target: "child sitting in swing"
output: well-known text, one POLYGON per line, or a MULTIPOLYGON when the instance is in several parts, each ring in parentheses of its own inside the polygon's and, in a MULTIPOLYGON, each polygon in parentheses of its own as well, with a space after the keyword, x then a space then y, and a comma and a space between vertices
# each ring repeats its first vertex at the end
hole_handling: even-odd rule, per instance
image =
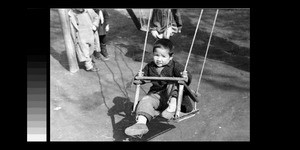
MULTIPOLYGON (((158 110, 163 110, 161 116, 169 120, 173 118, 175 114, 176 108, 176 101, 178 94, 178 90, 175 83, 169 83, 165 81, 152 81, 152 85, 149 91, 146 96, 141 99, 138 104, 136 110, 136 120, 137 122, 133 125, 125 129, 125 133, 130 136, 141 135, 145 134, 149 131, 146 123, 160 114, 158 110)), ((188 77, 187 85, 191 84, 192 75, 188 72, 183 72, 185 67, 173 59, 173 43, 168 39, 159 39, 154 43, 153 50, 153 61, 147 64, 143 69, 144 76, 163 77, 188 77)), ((183 99, 182 104, 186 103, 188 108, 192 105, 191 102, 184 98, 183 99)), ((141 85, 146 82, 140 81, 141 85)), ((139 81, 138 79, 134 81, 139 81)))

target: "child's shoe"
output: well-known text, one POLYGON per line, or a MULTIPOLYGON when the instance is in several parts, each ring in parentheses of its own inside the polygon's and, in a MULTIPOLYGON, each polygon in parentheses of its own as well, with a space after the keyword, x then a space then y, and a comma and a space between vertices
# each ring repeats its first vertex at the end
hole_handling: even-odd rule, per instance
POLYGON ((100 69, 96 67, 92 67, 92 68, 85 71, 90 72, 96 72, 100 71, 100 69))
POLYGON ((125 129, 125 133, 130 136, 142 135, 147 133, 149 130, 146 124, 138 123, 135 124, 125 129))
POLYGON ((94 55, 95 59, 101 59, 101 52, 98 52, 94 51, 94 55))
POLYGON ((106 57, 105 55, 103 59, 105 60, 109 60, 110 58, 110 56, 108 54, 106 57))

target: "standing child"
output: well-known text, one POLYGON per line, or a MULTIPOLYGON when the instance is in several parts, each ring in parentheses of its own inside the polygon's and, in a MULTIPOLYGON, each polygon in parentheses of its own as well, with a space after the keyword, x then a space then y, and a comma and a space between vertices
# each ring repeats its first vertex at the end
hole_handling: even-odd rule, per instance
POLYGON ((73 40, 75 45, 75 49, 77 54, 77 58, 78 58, 80 62, 84 62, 87 71, 99 71, 99 69, 95 67, 92 61, 91 55, 92 55, 95 49, 99 48, 99 46, 95 40, 97 35, 95 35, 95 30, 96 32, 99 23, 99 19, 97 14, 91 9, 75 8, 77 9, 71 9, 68 13, 70 20, 71 36, 73 40))
MULTIPOLYGON (((175 83, 170 83, 163 81, 152 81, 152 85, 149 91, 146 96, 141 99, 138 104, 136 110, 136 124, 133 125, 125 129, 125 133, 131 136, 144 134, 148 132, 148 128, 146 124, 148 122, 155 117, 159 115, 159 110, 164 110, 161 114, 163 118, 169 119, 173 118, 175 114, 176 106, 176 100, 178 95, 178 91, 175 83)), ((159 39, 154 43, 153 52, 153 61, 149 63, 145 66, 143 70, 144 76, 165 77, 188 77, 187 85, 191 84, 192 75, 188 72, 183 73, 185 67, 173 59, 173 46, 172 42, 168 39, 159 39)))
POLYGON ((109 58, 109 57, 106 46, 107 42, 106 36, 109 30, 109 25, 108 20, 109 22, 109 16, 108 12, 104 9, 94 8, 94 10, 98 15, 100 19, 98 27, 98 31, 100 44, 101 52, 99 51, 95 51, 94 55, 96 59, 100 59, 101 58, 100 54, 102 54, 104 58, 104 60, 108 60, 109 58))
POLYGON ((157 39, 161 39, 163 38, 168 39, 176 33, 180 33, 181 31, 182 25, 182 21, 180 11, 179 13, 178 9, 153 9, 152 17, 151 19, 150 26, 150 30, 153 37, 157 39))

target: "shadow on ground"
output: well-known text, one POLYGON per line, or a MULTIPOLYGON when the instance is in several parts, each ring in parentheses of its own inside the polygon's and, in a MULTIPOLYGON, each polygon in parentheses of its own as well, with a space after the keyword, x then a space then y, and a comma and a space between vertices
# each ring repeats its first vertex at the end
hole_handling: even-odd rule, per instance
MULTIPOLYGON (((134 115, 131 115, 131 111, 133 106, 133 104, 128 98, 120 97, 115 97, 113 100, 114 106, 109 109, 108 111, 108 115, 110 116, 113 129, 113 138, 117 141, 124 141, 131 137, 128 137, 124 132, 126 128, 136 123, 134 115), (117 115, 122 117, 124 118, 116 123, 115 119, 115 115, 117 115)), ((152 121, 146 124, 151 132, 146 133, 141 139, 132 139, 130 140, 137 141, 145 141, 150 140, 155 137, 172 129, 176 127, 175 126, 167 123, 163 119, 159 118, 155 118, 157 119, 150 120, 152 121)))

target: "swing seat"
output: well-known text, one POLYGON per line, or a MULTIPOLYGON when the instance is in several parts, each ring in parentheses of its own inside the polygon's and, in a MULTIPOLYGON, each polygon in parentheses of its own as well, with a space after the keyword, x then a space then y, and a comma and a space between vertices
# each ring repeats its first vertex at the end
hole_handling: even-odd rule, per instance
MULTIPOLYGON (((196 115, 195 114, 199 112, 199 109, 193 108, 194 109, 188 112, 182 110, 181 112, 180 110, 180 114, 179 117, 175 117, 175 113, 172 115, 174 115, 170 120, 169 118, 168 122, 173 122, 177 123, 181 121, 192 117, 196 115)), ((165 118, 161 115, 163 114, 160 114, 159 116, 165 119, 168 119, 166 118, 165 118)), ((160 112, 162 113, 163 111, 160 112)), ((182 105, 181 107, 183 107, 182 105)))
POLYGON ((196 95, 194 91, 193 91, 184 83, 185 86, 183 94, 183 98, 179 115, 179 117, 174 116, 174 118, 170 121, 177 123, 186 119, 188 119, 196 115, 199 111, 199 109, 195 108, 196 107, 192 105, 191 101, 194 101, 194 103, 198 102, 198 99, 194 96, 196 95))
POLYGON ((197 112, 198 114, 199 110, 200 109, 196 109, 192 110, 192 111, 187 113, 181 112, 180 113, 179 117, 175 117, 169 121, 171 121, 177 123, 186 119, 188 119, 195 116, 197 112))

